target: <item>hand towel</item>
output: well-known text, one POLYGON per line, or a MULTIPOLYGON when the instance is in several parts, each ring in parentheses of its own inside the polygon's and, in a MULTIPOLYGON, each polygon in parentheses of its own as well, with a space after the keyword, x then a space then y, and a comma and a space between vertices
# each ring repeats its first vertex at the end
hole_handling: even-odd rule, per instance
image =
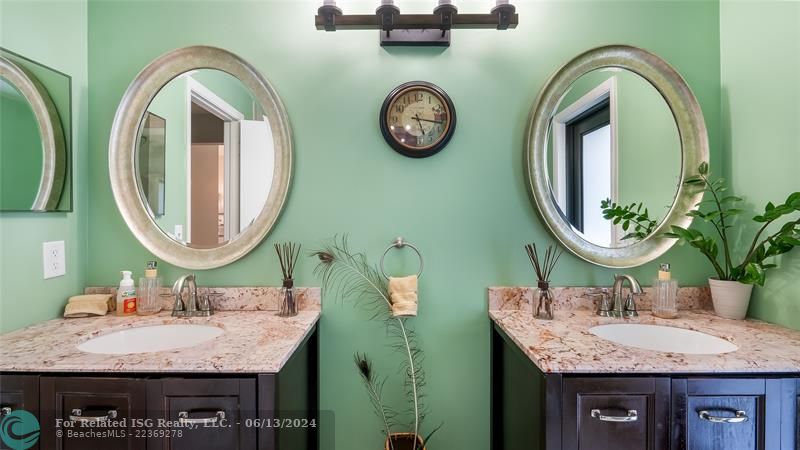
POLYGON ((418 279, 417 275, 402 277, 390 277, 388 287, 389 294, 392 305, 392 312, 394 317, 403 316, 417 316, 418 297, 417 293, 418 279))
POLYGON ((64 313, 64 318, 76 318, 94 316, 103 316, 108 312, 113 301, 113 296, 110 294, 94 294, 90 295, 80 295, 69 298, 64 313))

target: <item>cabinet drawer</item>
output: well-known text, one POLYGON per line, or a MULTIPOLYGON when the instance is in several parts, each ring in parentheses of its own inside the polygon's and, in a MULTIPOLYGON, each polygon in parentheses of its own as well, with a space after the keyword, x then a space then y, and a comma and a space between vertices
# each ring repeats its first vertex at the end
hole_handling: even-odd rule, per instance
POLYGON ((658 378, 645 379, 641 378, 566 378, 563 383, 563 429, 562 450, 664 450, 668 449, 667 428, 669 409, 669 380, 658 378))
MULTIPOLYGON (((0 375, 0 420, 8 413, 19 410, 24 410, 39 418, 39 380, 38 376, 30 375, 0 375)), ((0 449, 4 450, 9 449, 0 439, 0 449)), ((31 449, 39 449, 38 441, 31 449)))
POLYGON ((690 379, 672 381, 673 408, 674 412, 673 438, 676 448, 690 450, 769 450, 781 448, 780 409, 780 380, 748 379, 690 379))
POLYGON ((134 422, 145 418, 145 385, 143 380, 130 379, 73 377, 41 377, 41 448, 63 450, 105 450, 109 449, 122 450, 144 450, 147 442, 135 433, 134 422), (62 423, 59 427, 57 421, 62 423))
POLYGON ((256 446, 256 427, 245 424, 256 417, 256 392, 254 379, 164 379, 148 381, 147 389, 148 403, 148 417, 155 425, 151 430, 156 432, 149 439, 147 448, 159 450, 200 450, 205 449, 254 450, 256 446), (167 426, 159 426, 159 421, 167 426))

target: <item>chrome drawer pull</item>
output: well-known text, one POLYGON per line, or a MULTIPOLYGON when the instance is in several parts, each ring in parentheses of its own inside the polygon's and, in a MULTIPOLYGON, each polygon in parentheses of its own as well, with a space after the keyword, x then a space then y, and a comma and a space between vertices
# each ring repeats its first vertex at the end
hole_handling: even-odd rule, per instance
POLYGON ((13 411, 11 407, 4 407, 0 408, 0 417, 6 416, 11 414, 12 412, 13 411))
POLYGON ((712 423, 742 423, 748 421, 749 419, 745 412, 746 411, 739 410, 735 411, 735 417, 719 417, 711 415, 708 411, 702 410, 698 412, 698 417, 702 419, 712 423))
POLYGON ((83 416, 83 411, 80 409, 73 409, 69 417, 70 421, 74 421, 84 423, 93 423, 104 422, 118 418, 118 414, 117 410, 109 410, 106 415, 100 416, 83 416))
POLYGON ((225 411, 217 411, 213 417, 201 418, 189 418, 189 413, 186 411, 182 411, 178 413, 179 423, 183 424, 196 425, 217 425, 220 421, 225 420, 225 411))
POLYGON ((603 415, 599 409, 592 409, 590 413, 591 413, 591 417, 599 420, 605 422, 634 422, 638 420, 638 412, 635 410, 628 410, 627 415, 625 416, 611 416, 603 415))

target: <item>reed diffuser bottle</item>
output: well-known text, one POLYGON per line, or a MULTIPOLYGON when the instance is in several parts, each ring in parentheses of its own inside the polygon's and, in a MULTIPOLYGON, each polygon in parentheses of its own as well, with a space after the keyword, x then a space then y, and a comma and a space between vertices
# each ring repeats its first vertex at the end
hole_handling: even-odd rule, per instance
POLYGON ((287 317, 296 316, 298 312, 297 304, 294 293, 294 282, 293 277, 294 269, 300 253, 300 244, 288 242, 289 243, 275 244, 275 249, 280 262, 283 278, 282 297, 280 309, 278 315, 282 317, 287 317))
POLYGON ((536 305, 532 305, 534 317, 538 319, 551 320, 554 318, 553 306, 554 294, 550 287, 550 277, 562 253, 549 244, 544 255, 543 261, 540 261, 536 244, 527 244, 525 248, 531 263, 536 273, 538 281, 537 286, 534 292, 533 301, 536 305))

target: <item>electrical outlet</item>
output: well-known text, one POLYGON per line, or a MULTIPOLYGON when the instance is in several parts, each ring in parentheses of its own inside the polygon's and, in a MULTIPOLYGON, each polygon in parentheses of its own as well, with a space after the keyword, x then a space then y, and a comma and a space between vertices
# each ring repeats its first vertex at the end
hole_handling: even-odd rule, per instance
POLYGON ((65 245, 64 241, 54 241, 52 242, 43 242, 43 265, 44 279, 47 279, 66 275, 65 250, 65 245))
POLYGON ((179 241, 183 240, 183 226, 180 224, 176 224, 174 227, 174 238, 179 241))

